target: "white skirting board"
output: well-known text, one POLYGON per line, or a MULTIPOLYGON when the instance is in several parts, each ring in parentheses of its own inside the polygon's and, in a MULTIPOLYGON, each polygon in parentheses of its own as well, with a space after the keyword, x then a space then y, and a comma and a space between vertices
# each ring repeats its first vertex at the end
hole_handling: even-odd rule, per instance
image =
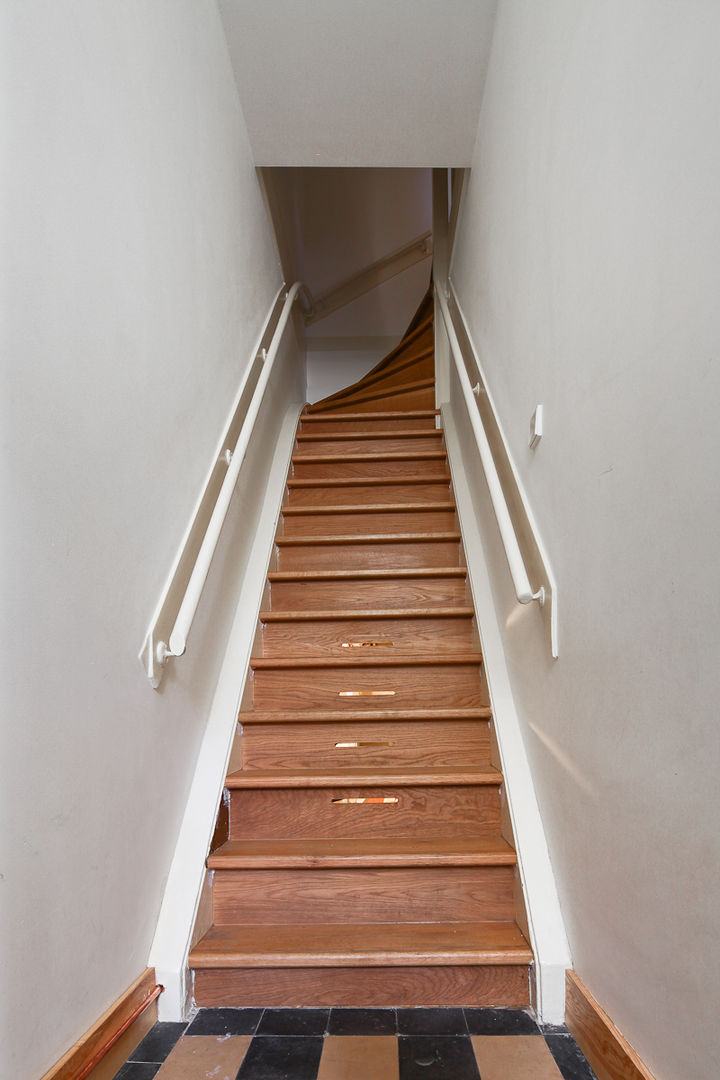
POLYGON ((240 592, 221 670, 200 749, 193 779, 164 895, 148 965, 155 968, 157 980, 165 989, 159 1000, 159 1020, 178 1021, 187 1017, 191 993, 188 977, 187 958, 205 873, 205 861, 212 837, 235 732, 240 699, 247 674, 279 514, 282 502, 301 406, 291 406, 286 413, 276 445, 264 498, 240 592))
MULTIPOLYGON (((545 1023, 564 1024, 565 1004, 565 972, 572 963, 544 832, 505 658, 501 631, 493 600, 480 529, 476 518, 461 449, 450 405, 444 404, 442 413, 447 449, 471 588, 479 626, 483 656, 512 825, 517 849, 519 871, 528 914, 531 943, 535 959, 535 1006, 539 1019, 545 1023)), ((474 476, 481 472, 479 464, 473 471, 474 476)))

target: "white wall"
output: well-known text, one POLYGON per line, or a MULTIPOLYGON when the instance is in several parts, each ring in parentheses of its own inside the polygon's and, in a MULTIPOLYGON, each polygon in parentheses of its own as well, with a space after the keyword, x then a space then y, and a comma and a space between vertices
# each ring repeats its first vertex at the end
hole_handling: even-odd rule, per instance
MULTIPOLYGON (((242 572, 262 494, 263 459, 233 509, 184 658, 176 663, 160 693, 151 692, 136 656, 209 464, 234 393, 280 281, 219 17, 213 0, 16 0, 2 6, 4 204, 2 235, 3 358, 3 526, 2 765, 3 1075, 39 1076, 144 969, 242 572)), ((286 380, 271 421, 280 426, 287 403, 302 396, 298 378, 286 380)))
POLYGON ((572 0, 501 2, 453 274, 509 443, 557 577, 560 606, 560 659, 551 661, 538 614, 514 604, 507 567, 487 510, 482 519, 517 706, 521 716, 577 972, 660 1080, 705 1080, 715 1069, 720 877, 717 692, 718 586, 717 412, 720 388, 720 201, 720 70, 717 64, 720 9, 709 1, 579 4, 572 0), (530 414, 539 401, 546 407, 546 433, 535 454, 526 447, 530 414))
POLYGON ((348 0, 276 1, 264 4, 251 0, 219 0, 255 160, 261 166, 463 166, 470 162, 497 0, 348 0))

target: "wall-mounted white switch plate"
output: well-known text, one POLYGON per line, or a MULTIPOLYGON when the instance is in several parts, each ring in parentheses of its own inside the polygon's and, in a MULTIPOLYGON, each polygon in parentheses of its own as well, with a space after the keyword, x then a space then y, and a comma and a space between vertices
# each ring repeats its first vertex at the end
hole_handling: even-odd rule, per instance
POLYGON ((531 418, 530 425, 530 431, 528 444, 531 449, 535 449, 542 437, 543 433, 543 406, 538 404, 531 418))

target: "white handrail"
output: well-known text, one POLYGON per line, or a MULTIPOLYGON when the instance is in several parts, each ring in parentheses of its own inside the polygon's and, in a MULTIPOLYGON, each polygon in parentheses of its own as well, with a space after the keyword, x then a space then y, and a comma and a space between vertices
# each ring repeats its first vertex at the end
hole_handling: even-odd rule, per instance
POLYGON ((438 287, 436 293, 466 406, 477 444, 491 499, 505 551, 518 602, 525 605, 536 599, 542 605, 545 600, 545 589, 541 587, 537 592, 533 592, 500 482, 495 463, 466 368, 461 348, 443 290, 438 287))
POLYGON ((185 652, 188 636, 238 478, 249 444, 253 428, 293 305, 303 284, 297 281, 287 292, 281 314, 263 362, 263 368, 254 392, 238 438, 230 457, 228 470, 224 479, 172 630, 167 644, 163 641, 157 642, 155 659, 161 666, 169 656, 181 656, 185 652))

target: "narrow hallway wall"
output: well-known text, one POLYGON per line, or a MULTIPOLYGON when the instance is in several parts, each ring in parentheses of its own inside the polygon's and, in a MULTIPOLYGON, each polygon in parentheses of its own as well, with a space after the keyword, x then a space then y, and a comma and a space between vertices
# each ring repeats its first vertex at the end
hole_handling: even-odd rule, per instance
MULTIPOLYGON (((2 12, 4 202, 0 268, 3 305, 3 490, 2 803, 3 852, 0 882, 3 922, 1 1075, 38 1078, 144 969, 234 604, 267 461, 255 461, 255 482, 236 497, 192 633, 188 654, 176 664, 159 694, 150 689, 136 655, 206 474, 236 389, 281 280, 216 5, 212 0, 39 0, 10 0, 2 12)), ((278 428, 288 404, 304 395, 299 365, 274 398, 278 428)))
POLYGON ((717 582, 720 312, 716 296, 720 279, 720 70, 717 64, 720 12, 710 1, 577 4, 574 0, 513 0, 500 4, 473 165, 458 238, 453 277, 511 448, 558 581, 561 658, 552 662, 537 611, 518 607, 494 526, 486 528, 485 542, 496 585, 496 600, 577 972, 660 1080, 705 1080, 716 1071, 716 1003, 720 997, 717 957, 719 863, 717 762, 720 758, 716 684, 719 605, 717 582), (545 406, 545 434, 535 453, 527 445, 530 416, 538 402, 545 406))

